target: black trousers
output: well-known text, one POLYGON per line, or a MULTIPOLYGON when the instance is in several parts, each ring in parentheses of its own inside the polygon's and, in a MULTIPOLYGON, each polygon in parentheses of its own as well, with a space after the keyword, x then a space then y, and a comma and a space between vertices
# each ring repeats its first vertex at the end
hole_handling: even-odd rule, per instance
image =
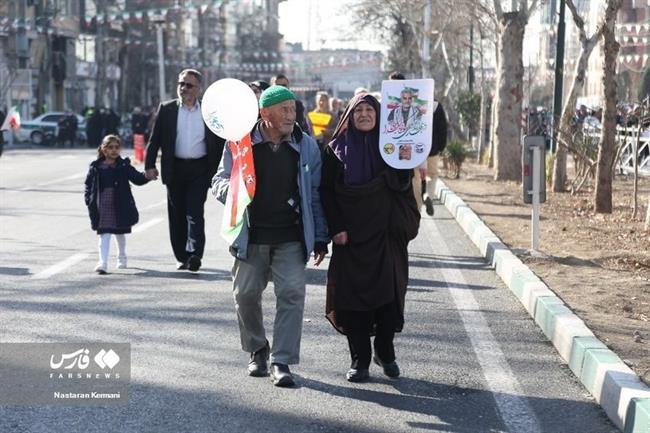
POLYGON ((346 315, 354 316, 354 320, 346 320, 346 332, 351 358, 351 368, 360 369, 368 369, 372 358, 371 344, 371 335, 374 329, 375 336, 373 345, 375 353, 383 362, 391 362, 395 360, 395 354, 393 341, 395 332, 395 305, 391 303, 372 311, 356 312, 345 312, 346 315))
POLYGON ((175 159, 173 181, 167 185, 167 202, 169 225, 169 233, 173 251, 177 261, 184 262, 188 259, 189 255, 195 255, 202 259, 205 246, 205 232, 204 207, 210 182, 207 158, 192 160, 175 159))

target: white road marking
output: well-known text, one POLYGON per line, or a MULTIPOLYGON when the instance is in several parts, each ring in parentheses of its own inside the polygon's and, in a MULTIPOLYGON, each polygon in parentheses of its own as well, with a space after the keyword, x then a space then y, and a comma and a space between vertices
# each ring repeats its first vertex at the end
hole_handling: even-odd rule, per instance
MULTIPOLYGON (((493 395, 504 423, 510 432, 518 432, 537 433, 541 431, 536 415, 528 403, 497 341, 492 334, 488 324, 480 309, 478 304, 461 271, 455 268, 439 267, 441 272, 463 322, 465 330, 470 339, 472 346, 482 370, 488 386, 493 395)), ((442 254, 451 256, 449 249, 433 219, 423 218, 420 224, 427 227, 419 233, 424 233, 430 245, 436 248, 442 254)))
POLYGON ((154 219, 147 221, 147 222, 137 226, 132 230, 133 233, 137 233, 145 231, 145 230, 158 224, 163 221, 163 218, 154 218, 154 219))
POLYGON ((80 178, 85 177, 86 172, 80 172, 75 174, 45 182, 25 187, 15 190, 16 191, 28 191, 33 190, 40 187, 49 186, 55 184, 77 179, 80 178))
POLYGON ((70 267, 84 260, 90 253, 88 252, 83 252, 75 254, 56 264, 32 276, 32 279, 46 279, 56 274, 61 272, 70 267))
MULTIPOLYGON (((92 253, 88 251, 74 254, 71 256, 55 264, 32 276, 32 279, 46 279, 63 271, 86 259, 92 253)), ((142 224, 133 229, 132 233, 137 233, 142 232, 158 224, 163 221, 163 218, 155 218, 142 224)))
POLYGON ((140 209, 142 211, 148 210, 165 205, 168 202, 165 200, 163 200, 159 202, 154 204, 149 205, 140 209))

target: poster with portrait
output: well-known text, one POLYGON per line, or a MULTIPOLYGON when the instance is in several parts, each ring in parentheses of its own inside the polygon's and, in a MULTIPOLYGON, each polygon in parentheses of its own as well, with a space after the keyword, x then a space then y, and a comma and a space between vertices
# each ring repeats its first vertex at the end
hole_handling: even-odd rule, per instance
POLYGON ((414 80, 390 80, 382 82, 379 150, 385 162, 392 167, 402 169, 415 168, 425 161, 429 154, 432 143, 432 129, 434 86, 434 79, 418 79, 414 80))

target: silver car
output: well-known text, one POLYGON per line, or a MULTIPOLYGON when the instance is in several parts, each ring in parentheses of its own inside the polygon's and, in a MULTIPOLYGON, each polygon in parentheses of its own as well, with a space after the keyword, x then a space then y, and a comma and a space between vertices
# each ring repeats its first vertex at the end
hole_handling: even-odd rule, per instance
MULTIPOLYGON (((46 141, 46 137, 56 138, 58 134, 58 122, 68 113, 64 112, 47 112, 31 120, 21 122, 21 126, 16 135, 20 141, 30 141, 35 144, 42 144, 46 141)), ((86 141, 86 125, 84 117, 75 114, 78 122, 77 137, 78 141, 86 141)))

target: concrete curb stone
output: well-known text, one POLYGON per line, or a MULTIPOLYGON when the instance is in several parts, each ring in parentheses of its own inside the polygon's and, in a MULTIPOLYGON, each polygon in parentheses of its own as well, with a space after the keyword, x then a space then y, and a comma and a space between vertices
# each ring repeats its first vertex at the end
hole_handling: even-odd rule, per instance
POLYGON ((623 361, 593 334, 579 317, 510 250, 488 227, 458 195, 438 179, 436 183, 436 196, 449 211, 506 285, 520 301, 576 376, 593 396, 616 426, 626 433, 650 433, 650 390, 623 361))

